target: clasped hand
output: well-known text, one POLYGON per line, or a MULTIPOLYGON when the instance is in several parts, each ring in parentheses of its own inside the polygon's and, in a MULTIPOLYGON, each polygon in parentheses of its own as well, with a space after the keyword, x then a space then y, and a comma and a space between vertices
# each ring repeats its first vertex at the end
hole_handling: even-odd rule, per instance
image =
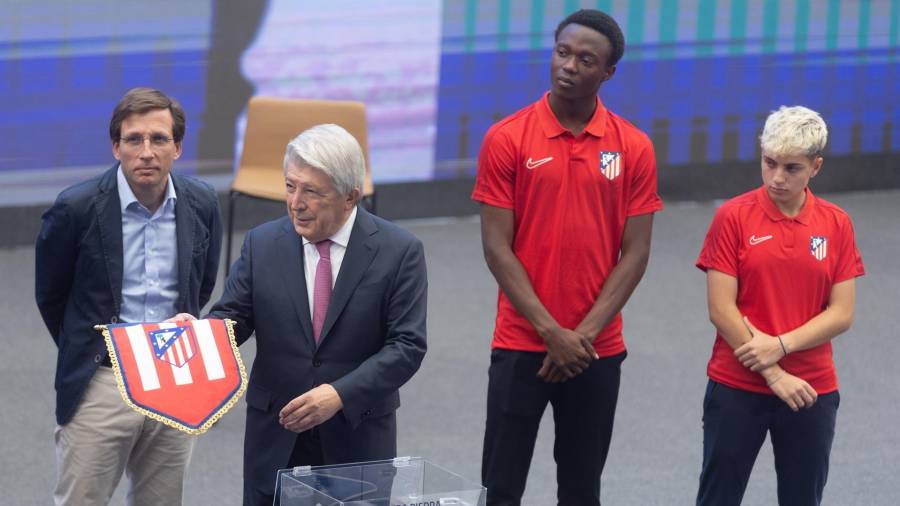
POLYGON ((817 393, 808 382, 775 366, 782 357, 786 356, 785 350, 778 338, 761 331, 752 324, 746 316, 742 319, 752 335, 751 340, 735 350, 734 354, 743 366, 755 372, 760 372, 765 378, 770 389, 795 412, 802 408, 808 408, 813 406, 817 399, 817 393))
POLYGON ((786 355, 778 338, 765 333, 756 328, 745 315, 743 319, 745 324, 750 331, 752 336, 751 340, 738 348, 734 352, 736 357, 744 367, 746 367, 755 372, 759 372, 773 365, 786 355))
POLYGON ((772 371, 781 367, 772 367, 763 377, 776 375, 772 378, 767 377, 767 382, 771 390, 795 412, 802 408, 808 408, 813 406, 817 399, 817 393, 808 382, 798 377, 783 371, 772 371))
POLYGON ((584 371, 590 364, 592 360, 599 358, 590 340, 582 334, 562 327, 550 332, 545 339, 547 354, 537 375, 546 382, 557 383, 573 378, 584 371))

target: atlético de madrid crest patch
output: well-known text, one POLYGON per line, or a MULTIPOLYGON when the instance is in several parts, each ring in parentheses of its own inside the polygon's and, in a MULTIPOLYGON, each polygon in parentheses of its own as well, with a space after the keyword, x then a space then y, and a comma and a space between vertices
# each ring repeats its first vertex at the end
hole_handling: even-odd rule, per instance
POLYGON ((184 366, 188 361, 192 359, 197 349, 197 342, 191 326, 169 327, 155 330, 148 330, 147 334, 152 344, 154 353, 158 359, 162 360, 180 368, 184 366))
POLYGON ((613 180, 621 174, 621 161, 622 157, 620 152, 610 152, 600 151, 600 171, 608 180, 613 180))
POLYGON ((823 236, 810 236, 810 243, 811 253, 817 260, 821 261, 825 259, 827 255, 827 238, 823 236))

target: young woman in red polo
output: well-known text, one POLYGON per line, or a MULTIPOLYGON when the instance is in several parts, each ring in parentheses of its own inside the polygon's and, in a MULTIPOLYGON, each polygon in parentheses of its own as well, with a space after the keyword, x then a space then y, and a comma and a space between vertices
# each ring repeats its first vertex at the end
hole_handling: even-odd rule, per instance
POLYGON ((697 504, 723 506, 740 504, 759 449, 769 433, 773 447, 780 505, 819 505, 826 482, 839 398, 831 341, 851 326, 855 300, 855 278, 865 273, 849 216, 839 207, 813 195, 807 184, 822 168, 828 128, 818 113, 800 106, 780 108, 767 118, 761 138, 763 186, 725 202, 716 212, 696 265, 707 273, 709 315, 717 333, 707 371, 709 380, 703 405, 703 461, 697 504))

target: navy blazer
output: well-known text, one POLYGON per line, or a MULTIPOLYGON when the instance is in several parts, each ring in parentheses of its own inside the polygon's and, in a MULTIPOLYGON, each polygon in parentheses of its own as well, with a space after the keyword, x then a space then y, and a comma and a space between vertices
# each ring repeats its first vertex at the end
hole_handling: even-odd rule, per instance
POLYGON ((276 470, 287 466, 297 435, 278 424, 278 412, 292 399, 321 384, 332 384, 342 399, 344 409, 318 427, 326 464, 394 458, 396 454, 396 423, 394 413, 400 404, 398 389, 415 374, 426 351, 426 268, 422 243, 403 228, 370 214, 359 206, 317 347, 314 340, 304 271, 302 240, 287 216, 252 229, 245 238, 241 254, 228 277, 222 298, 213 308, 209 316, 234 319, 236 340, 243 344, 255 330, 257 347, 247 392, 247 415, 244 454, 244 494, 273 494, 276 470))
MULTIPOLYGON (((57 392, 56 415, 58 424, 64 425, 70 420, 97 368, 107 354, 103 336, 92 326, 118 321, 121 302, 123 267, 123 243, 120 199, 117 192, 117 164, 101 175, 68 188, 61 193, 52 207, 43 214, 42 227, 36 241, 35 297, 43 320, 58 349, 55 387, 57 392)), ((177 197, 175 207, 178 265, 178 290, 177 311, 197 314, 209 299, 217 276, 222 234, 217 195, 211 186, 194 178, 171 173, 177 197)))

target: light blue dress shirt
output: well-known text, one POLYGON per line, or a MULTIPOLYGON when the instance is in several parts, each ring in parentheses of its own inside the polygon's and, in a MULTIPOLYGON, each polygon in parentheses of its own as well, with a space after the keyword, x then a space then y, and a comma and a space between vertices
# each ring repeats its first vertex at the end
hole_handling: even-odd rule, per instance
POLYGON ((178 268, 175 211, 176 196, 171 177, 168 178, 166 194, 162 205, 152 214, 138 201, 125 178, 120 165, 117 175, 118 189, 121 206, 123 245, 122 301, 119 318, 123 322, 159 322, 175 314, 178 295, 178 268))

